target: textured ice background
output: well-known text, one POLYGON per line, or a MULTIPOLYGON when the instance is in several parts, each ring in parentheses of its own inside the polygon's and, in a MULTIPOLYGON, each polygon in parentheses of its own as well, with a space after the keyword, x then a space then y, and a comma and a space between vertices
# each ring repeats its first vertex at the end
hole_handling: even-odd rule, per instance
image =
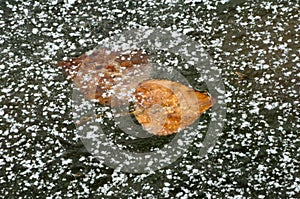
POLYGON ((1 1, 0 6, 0 189, 0 194, 6 198, 16 197, 29 198, 36 196, 43 198, 84 198, 88 197, 103 198, 300 198, 300 138, 299 134, 300 122, 300 49, 300 25, 299 1, 261 1, 257 2, 232 0, 166 1, 162 3, 158 1, 68 1, 56 0, 47 2, 25 1, 1 1), (215 64, 222 72, 227 93, 226 98, 228 109, 225 128, 214 149, 204 158, 198 158, 197 153, 198 142, 194 143, 186 154, 168 167, 149 174, 128 174, 110 168, 87 153, 77 136, 71 115, 71 104, 72 84, 64 78, 61 69, 54 66, 55 61, 82 54, 94 48, 101 40, 137 24, 152 27, 161 27, 179 31, 204 44, 215 64), (248 76, 248 80, 240 81, 234 72, 241 72, 248 76))

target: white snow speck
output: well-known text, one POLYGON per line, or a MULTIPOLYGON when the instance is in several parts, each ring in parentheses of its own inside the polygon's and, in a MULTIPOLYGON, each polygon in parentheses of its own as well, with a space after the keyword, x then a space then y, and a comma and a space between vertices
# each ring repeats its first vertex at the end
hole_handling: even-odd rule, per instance
POLYGON ((4 93, 8 93, 13 90, 12 89, 12 88, 3 88, 1 91, 4 93))
POLYGON ((38 33, 38 29, 37 28, 33 28, 32 31, 33 34, 37 34, 38 33))

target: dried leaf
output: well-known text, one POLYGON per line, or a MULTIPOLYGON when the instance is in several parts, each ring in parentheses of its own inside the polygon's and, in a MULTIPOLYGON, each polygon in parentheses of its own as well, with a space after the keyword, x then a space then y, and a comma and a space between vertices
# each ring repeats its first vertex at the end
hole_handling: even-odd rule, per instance
POLYGON ((167 80, 147 80, 139 85, 135 92, 137 100, 135 104, 135 111, 133 112, 136 118, 146 131, 155 135, 169 135, 175 133, 191 124, 204 112, 214 105, 215 99, 206 93, 201 93, 180 83, 167 80))
POLYGON ((66 73, 68 78, 70 78, 87 99, 97 99, 101 104, 111 106, 119 105, 126 101, 130 93, 128 93, 131 89, 136 87, 138 83, 148 78, 149 80, 152 69, 148 63, 146 54, 142 50, 128 52, 120 51, 114 52, 107 49, 97 49, 92 52, 70 60, 62 62, 58 62, 57 65, 62 67, 66 73))

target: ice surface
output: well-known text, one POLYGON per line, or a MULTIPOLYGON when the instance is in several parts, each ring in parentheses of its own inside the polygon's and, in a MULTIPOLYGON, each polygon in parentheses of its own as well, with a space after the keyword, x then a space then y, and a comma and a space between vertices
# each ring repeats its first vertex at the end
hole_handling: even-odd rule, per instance
MULTIPOLYGON (((40 2, 30 1, 3 2, 0 9, 0 72, 1 76, 0 97, 0 188, 1 195, 8 198, 12 197, 71 198, 87 197, 104 198, 108 196, 120 198, 126 198, 129 194, 134 198, 296 198, 300 195, 299 163, 300 92, 299 27, 300 22, 299 9, 299 2, 293 1, 279 3, 274 1, 249 2, 220 0, 216 1, 164 1, 105 1, 98 3, 91 1, 58 1, 40 2), (199 157, 199 149, 205 133, 205 128, 199 128, 199 136, 184 155, 167 167, 149 174, 131 174, 112 169, 88 153, 77 136, 71 113, 71 104, 72 84, 64 78, 62 71, 54 65, 56 61, 78 56, 95 48, 103 39, 123 31, 141 25, 151 27, 162 27, 174 32, 178 31, 203 44, 217 67, 222 71, 223 81, 226 86, 226 98, 227 108, 226 124, 216 145, 206 157, 199 157), (240 80, 234 72, 240 72, 246 75, 248 79, 240 80)), ((108 136, 126 149, 134 150, 127 146, 128 142, 135 142, 141 149, 148 152, 158 148, 170 140, 153 139, 150 143, 144 140, 131 140, 121 132, 115 133, 111 125, 111 132, 108 136)), ((200 126, 207 126, 210 117, 208 113, 200 122, 200 126)), ((187 78, 195 79, 189 70, 193 68, 187 65, 187 78)), ((175 65, 182 63, 177 60, 169 63, 175 65)), ((111 122, 107 119, 102 119, 103 124, 111 122)), ((177 68, 185 69, 184 65, 177 68)))

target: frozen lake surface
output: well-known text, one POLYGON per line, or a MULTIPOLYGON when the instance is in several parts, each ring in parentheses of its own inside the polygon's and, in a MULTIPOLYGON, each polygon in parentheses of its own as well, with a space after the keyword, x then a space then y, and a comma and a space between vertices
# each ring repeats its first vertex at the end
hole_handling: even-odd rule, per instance
MULTIPOLYGON (((258 3, 233 0, 203 1, 167 1, 163 4, 158 1, 103 1, 96 3, 92 1, 71 1, 56 0, 47 3, 29 0, 25 2, 19 1, 9 1, 0 3, 0 125, 0 194, 7 198, 17 197, 26 198, 40 197, 67 198, 91 197, 100 198, 135 198, 300 198, 300 43, 300 20, 299 1, 280 3, 276 1, 262 1, 258 3), (182 33, 202 44, 222 74, 226 92, 227 113, 224 128, 213 149, 204 158, 198 155, 201 139, 205 134, 205 129, 199 129, 199 135, 184 154, 174 162, 166 167, 148 174, 127 173, 111 168, 88 153, 77 134, 77 130, 72 118, 72 81, 66 80, 61 69, 55 66, 56 61, 80 55, 96 47, 104 39, 129 29, 138 25, 149 27, 159 27, 182 33)), ((154 137, 150 139, 145 138, 134 144, 143 151, 151 150, 151 146, 168 143, 171 138, 154 137)), ((121 144, 126 145, 124 134, 116 133, 115 139, 121 144)), ((203 115, 202 122, 208 121, 211 116, 209 112, 203 115)), ((192 75, 187 73, 186 78, 191 81, 192 75)))

